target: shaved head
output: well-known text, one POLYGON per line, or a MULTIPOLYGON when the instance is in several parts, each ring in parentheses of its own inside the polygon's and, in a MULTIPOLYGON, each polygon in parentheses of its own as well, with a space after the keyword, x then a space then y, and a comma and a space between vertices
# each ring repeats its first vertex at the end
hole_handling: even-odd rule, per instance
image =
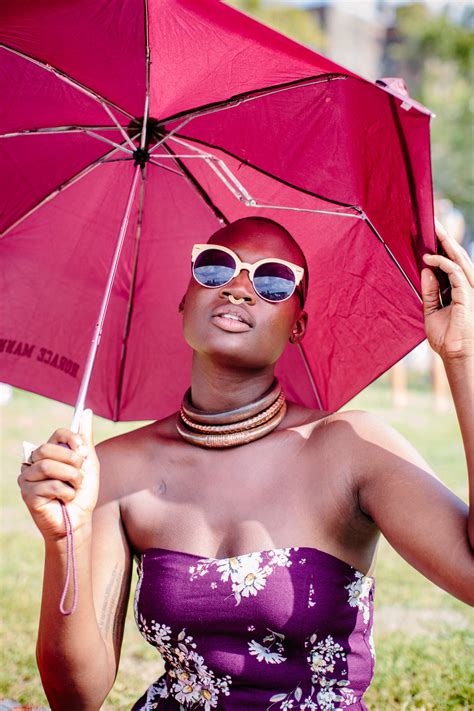
POLYGON ((216 231, 209 239, 209 243, 231 247, 235 240, 248 240, 252 245, 261 246, 263 251, 268 253, 263 256, 285 259, 305 268, 304 274, 301 301, 303 306, 308 284, 309 271, 305 256, 300 246, 286 228, 275 221, 268 218, 257 216, 250 216, 235 221, 216 231))

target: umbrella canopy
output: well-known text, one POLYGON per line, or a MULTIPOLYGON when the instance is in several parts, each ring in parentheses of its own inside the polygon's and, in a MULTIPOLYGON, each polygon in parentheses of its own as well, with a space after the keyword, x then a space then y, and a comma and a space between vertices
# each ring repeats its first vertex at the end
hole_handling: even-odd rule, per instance
POLYGON ((305 252, 311 269, 307 307, 310 327, 302 347, 289 346, 278 367, 286 395, 302 404, 334 411, 424 339, 419 276, 422 253, 435 251, 429 145, 429 112, 397 89, 371 83, 216 0, 25 0, 0 7, 0 82, 3 105, 0 120, 1 197, 0 216, 2 287, 0 341, 0 380, 71 404, 76 400, 118 235, 124 239, 86 402, 96 413, 116 420, 156 419, 176 409, 189 382, 191 351, 182 339, 178 306, 189 279, 191 245, 204 242, 219 226, 248 215, 262 215, 278 221, 292 233, 305 252))

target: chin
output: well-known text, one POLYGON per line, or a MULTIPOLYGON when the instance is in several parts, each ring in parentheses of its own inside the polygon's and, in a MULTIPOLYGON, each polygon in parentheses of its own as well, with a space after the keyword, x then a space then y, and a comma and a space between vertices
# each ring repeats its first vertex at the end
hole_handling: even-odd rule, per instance
POLYGON ((245 344, 233 342, 229 339, 227 343, 222 343, 223 339, 219 339, 219 343, 209 341, 199 348, 192 348, 197 353, 201 353, 206 357, 226 367, 239 369, 256 370, 262 370, 274 365, 281 355, 282 351, 279 350, 272 352, 256 347, 249 347, 249 344, 245 344))
POLYGON ((183 334, 186 341, 196 355, 202 355, 228 367, 260 370, 274 365, 282 354, 286 346, 286 338, 284 343, 271 343, 271 333, 266 338, 259 334, 257 343, 255 336, 251 331, 243 333, 227 333, 216 328, 208 329, 185 328, 183 334))

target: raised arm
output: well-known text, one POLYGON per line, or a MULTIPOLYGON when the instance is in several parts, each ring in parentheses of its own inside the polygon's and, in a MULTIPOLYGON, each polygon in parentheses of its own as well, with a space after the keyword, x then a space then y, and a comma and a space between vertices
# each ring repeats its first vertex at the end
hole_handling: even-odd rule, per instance
POLYGON ((433 255, 424 255, 425 261, 429 266, 438 267, 448 274, 452 289, 452 303, 446 308, 441 309, 439 303, 437 281, 431 269, 424 269, 422 273, 422 281, 426 332, 430 345, 443 359, 460 426, 465 451, 469 481, 469 492, 470 510, 468 528, 470 544, 474 548, 474 266, 467 252, 451 237, 437 221, 437 234, 448 257, 433 255))
POLYGON ((359 502, 363 511, 370 515, 392 545, 407 561, 440 586, 469 604, 474 604, 474 399, 473 266, 466 252, 438 225, 438 235, 448 256, 425 255, 425 262, 433 267, 438 267, 448 274, 452 289, 452 303, 444 308, 440 308, 437 279, 430 268, 422 271, 422 285, 426 334, 431 346, 443 359, 458 417, 465 450, 469 483, 469 508, 436 478, 426 462, 407 441, 392 429, 367 413, 345 413, 353 429, 353 449, 359 502))
MULTIPOLYGON (((86 411, 79 437, 68 430, 59 430, 32 454, 33 466, 23 466, 19 480, 24 500, 45 540, 45 562, 41 611, 37 648, 37 658, 44 688, 52 710, 98 711, 113 684, 118 665, 122 636, 123 623, 129 591, 131 564, 129 549, 121 526, 118 503, 104 485, 99 496, 99 463, 92 443, 90 413, 86 411), (66 501, 74 533, 78 599, 77 609, 70 616, 63 616, 58 609, 66 572, 66 540, 62 516, 58 499, 66 501), (68 444, 70 449, 59 446, 60 442, 68 444)), ((71 604, 71 590, 65 605, 71 604)))
POLYGON ((370 413, 353 411, 343 414, 346 424, 351 426, 351 433, 346 435, 345 440, 351 447, 353 469, 359 505, 363 513, 371 517, 389 542, 405 560, 436 584, 467 604, 474 604, 474 555, 468 532, 468 507, 436 477, 425 460, 409 442, 391 427, 370 413))

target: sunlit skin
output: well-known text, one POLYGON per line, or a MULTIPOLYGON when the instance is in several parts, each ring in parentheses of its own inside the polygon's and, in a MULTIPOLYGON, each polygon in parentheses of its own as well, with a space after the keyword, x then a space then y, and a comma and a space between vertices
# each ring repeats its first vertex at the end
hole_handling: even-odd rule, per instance
MULTIPOLYGON (((23 467, 19 481, 25 501, 44 538, 46 554, 44 588, 38 644, 38 663, 51 709, 99 709, 113 683, 117 669, 133 556, 152 546, 193 553, 203 557, 226 557, 278 547, 307 546, 326 551, 366 573, 372 565, 380 530, 406 560, 444 590, 474 605, 473 516, 468 517, 468 507, 437 479, 424 459, 405 439, 377 418, 363 411, 321 412, 290 404, 284 420, 274 432, 258 441, 228 450, 206 450, 185 443, 176 432, 175 415, 99 445, 96 452, 92 442, 90 412, 85 412, 79 436, 61 429, 33 453, 33 466, 23 467), (75 531, 79 602, 77 611, 69 618, 60 617, 57 609, 65 574, 65 536, 57 497, 66 500, 75 531), (71 450, 57 446, 60 442, 68 443, 71 450)), ((224 410, 248 403, 266 390, 272 381, 274 364, 290 338, 296 345, 304 336, 307 320, 296 295, 282 304, 270 304, 257 297, 245 271, 222 289, 205 289, 191 280, 182 303, 184 334, 194 351, 191 384, 194 404, 202 409, 224 410), (235 333, 215 317, 215 310, 228 303, 228 294, 245 299, 242 306, 253 326, 235 333)), ((468 255, 438 227, 447 257, 427 256, 422 281, 426 333, 433 348, 442 356, 461 428, 470 480, 474 478, 472 413, 474 397, 472 319, 474 276, 468 255), (433 267, 440 267, 451 278, 453 303, 440 311, 433 267)), ((248 263, 271 255, 301 264, 301 254, 280 230, 250 221, 217 233, 210 240, 230 247, 248 263)))

